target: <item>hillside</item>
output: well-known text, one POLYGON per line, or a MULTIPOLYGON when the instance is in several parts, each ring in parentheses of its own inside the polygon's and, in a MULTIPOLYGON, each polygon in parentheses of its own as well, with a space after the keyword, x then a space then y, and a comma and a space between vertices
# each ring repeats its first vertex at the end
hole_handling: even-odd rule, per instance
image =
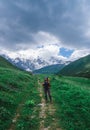
POLYGON ((36 116, 38 115, 38 112, 35 108, 34 110, 34 106, 38 104, 40 99, 36 89, 35 90, 35 85, 37 86, 35 82, 36 80, 35 76, 33 76, 29 73, 20 70, 15 67, 10 63, 2 57, 0 57, 0 130, 9 130, 19 129, 17 130, 23 129, 20 127, 26 128, 24 129, 29 129, 30 127, 34 129, 36 129, 38 126, 38 120, 36 116), (34 117, 33 119, 29 118, 33 113, 34 117), (27 119, 26 121, 24 120, 27 119))
POLYGON ((60 74, 68 76, 75 76, 86 77, 90 78, 90 55, 89 55, 87 56, 86 56, 75 61, 66 66, 60 71, 59 72, 58 74, 60 74))
POLYGON ((36 70, 32 72, 34 73, 40 74, 38 73, 42 74, 54 74, 58 72, 60 70, 66 65, 64 64, 57 64, 53 65, 47 66, 37 70, 36 70))
POLYGON ((51 86, 54 86, 50 89, 52 89, 53 97, 55 101, 55 105, 57 105, 56 114, 58 120, 59 117, 59 122, 64 130, 90 130, 90 79, 85 78, 81 77, 62 77, 64 76, 60 77, 58 76, 56 77, 54 76, 52 80, 51 78, 51 86))
POLYGON ((7 60, 1 56, 0 57, 0 67, 8 68, 13 69, 19 69, 13 65, 7 60))

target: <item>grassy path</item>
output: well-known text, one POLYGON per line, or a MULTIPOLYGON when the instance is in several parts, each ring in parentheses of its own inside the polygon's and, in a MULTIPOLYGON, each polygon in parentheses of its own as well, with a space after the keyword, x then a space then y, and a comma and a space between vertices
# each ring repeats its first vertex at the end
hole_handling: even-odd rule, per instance
MULTIPOLYGON (((56 112, 56 108, 54 107, 56 107, 54 101, 52 102, 54 103, 47 102, 49 103, 46 103, 44 97, 43 93, 43 89, 42 85, 40 81, 38 81, 38 87, 35 88, 38 88, 39 95, 41 99, 41 103, 40 101, 38 105, 40 107, 37 107, 37 104, 33 109, 33 111, 38 109, 39 114, 37 118, 39 119, 39 127, 37 130, 40 129, 38 130, 62 130, 60 127, 59 122, 58 124, 58 119, 55 113, 56 112)), ((25 93, 23 98, 19 104, 16 110, 16 113, 12 120, 12 123, 8 130, 17 130, 17 123, 19 119, 22 120, 23 120, 22 117, 22 113, 21 115, 25 102, 30 99, 28 98, 30 94, 29 92, 27 93, 23 92, 25 93)), ((34 114, 36 113, 32 113, 33 114, 29 117, 28 115, 26 116, 30 119, 28 121, 30 122, 34 116, 35 119, 37 115, 34 114)), ((32 128, 32 130, 34 130, 34 129, 36 130, 36 129, 37 128, 32 128)), ((26 130, 28 127, 25 128, 25 129, 26 130)), ((31 128, 27 129, 29 130, 29 129, 31 130, 31 128)), ((25 110, 27 109, 26 107, 25 110)), ((37 127, 36 125, 35 127, 37 127)))
POLYGON ((40 112, 39 116, 41 121, 40 122, 40 129, 38 130, 62 130, 59 125, 57 117, 55 115, 55 111, 56 111, 54 103, 55 102, 51 103, 45 103, 45 100, 43 95, 43 91, 42 84, 41 85, 40 81, 38 81, 39 86, 39 90, 41 99, 41 105, 40 103, 41 109, 40 107, 40 112))

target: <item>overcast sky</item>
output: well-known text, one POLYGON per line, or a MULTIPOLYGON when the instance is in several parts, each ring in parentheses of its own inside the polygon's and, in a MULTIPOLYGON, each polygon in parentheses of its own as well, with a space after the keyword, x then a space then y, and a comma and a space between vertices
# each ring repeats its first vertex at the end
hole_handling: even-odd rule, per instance
POLYGON ((47 54, 53 55, 73 58, 82 56, 88 54, 90 54, 90 0, 0 0, 0 47, 1 53, 8 53, 11 55, 16 52, 24 54, 27 56, 29 54, 30 56, 29 52, 34 55, 43 55, 43 57, 47 57, 47 54))

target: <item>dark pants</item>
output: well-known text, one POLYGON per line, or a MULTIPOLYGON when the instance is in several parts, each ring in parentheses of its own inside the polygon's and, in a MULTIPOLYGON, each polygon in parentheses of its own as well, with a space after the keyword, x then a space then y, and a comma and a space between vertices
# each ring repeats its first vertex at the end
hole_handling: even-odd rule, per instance
POLYGON ((45 100, 48 101, 48 96, 50 100, 51 103, 52 100, 50 92, 50 88, 44 88, 45 100))

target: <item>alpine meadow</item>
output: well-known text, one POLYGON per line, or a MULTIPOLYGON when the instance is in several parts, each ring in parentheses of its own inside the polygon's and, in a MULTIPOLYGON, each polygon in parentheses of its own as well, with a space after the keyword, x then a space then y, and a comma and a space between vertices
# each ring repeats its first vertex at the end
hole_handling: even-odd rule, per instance
POLYGON ((0 130, 90 130, 90 0, 0 0, 0 130))
POLYGON ((51 91, 53 103, 45 103, 44 98, 43 89, 41 84, 39 83, 42 83, 44 78, 48 74, 41 74, 33 75, 32 73, 21 70, 14 66, 2 57, 0 57, 0 129, 3 130, 22 130, 20 129, 26 130, 28 129, 33 130, 41 130, 46 128, 52 130, 62 129, 63 130, 90 130, 90 80, 89 78, 79 77, 70 77, 68 76, 66 77, 59 74, 51 75, 49 73, 48 77, 50 78, 51 86, 51 91), (43 104, 45 106, 42 108, 43 104), (43 124, 41 127, 41 123, 43 124))

